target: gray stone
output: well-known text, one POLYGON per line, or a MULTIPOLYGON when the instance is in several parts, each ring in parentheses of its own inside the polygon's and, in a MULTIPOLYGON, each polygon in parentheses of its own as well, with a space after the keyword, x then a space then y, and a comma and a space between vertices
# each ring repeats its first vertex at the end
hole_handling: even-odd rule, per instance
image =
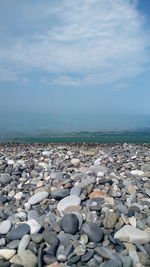
POLYGON ((131 257, 129 256, 124 256, 123 258, 122 256, 123 267, 132 267, 133 265, 133 261, 131 257))
POLYGON ((87 223, 89 224, 85 224, 82 229, 83 229, 84 233, 87 234, 87 235, 89 239, 89 241, 96 243, 100 242, 103 238, 104 235, 102 231, 98 225, 94 223, 87 223))
POLYGON ((42 200, 47 198, 49 194, 47 191, 41 191, 43 192, 38 192, 34 194, 34 195, 29 198, 28 202, 30 205, 34 205, 42 201, 42 200))
POLYGON ((43 238, 45 241, 46 242, 51 246, 53 247, 57 247, 59 243, 59 240, 57 236, 54 232, 46 231, 44 231, 43 234, 43 238))
POLYGON ((68 215, 64 215, 61 222, 62 228, 66 233, 72 234, 76 234, 77 230, 78 232, 79 225, 79 221, 76 215, 74 214, 66 214, 68 215))
POLYGON ((68 189, 57 189, 51 192, 51 198, 55 199, 56 200, 60 200, 68 196, 70 192, 70 190, 68 189))
POLYGON ((143 166, 142 164, 141 170, 144 172, 150 172, 150 164, 144 164, 143 166))
POLYGON ((20 225, 13 229, 7 234, 7 238, 10 240, 14 240, 21 239, 24 235, 29 233, 30 231, 30 226, 26 224, 20 224, 20 225))
POLYGON ((76 206, 80 205, 81 201, 79 197, 75 195, 72 195, 68 196, 59 201, 59 203, 57 205, 57 209, 60 213, 62 215, 64 210, 68 207, 72 206, 76 206))
POLYGON ((80 196, 81 190, 82 189, 78 186, 75 186, 71 189, 70 194, 71 195, 75 195, 80 196))
POLYGON ((114 259, 115 255, 113 251, 110 249, 103 247, 96 247, 95 250, 96 253, 100 256, 106 259, 114 259))
POLYGON ((0 234, 7 234, 9 231, 11 227, 11 221, 10 220, 7 220, 3 221, 0 225, 0 234))
POLYGON ((13 178, 9 175, 11 174, 3 173, 1 174, 0 175, 0 184, 5 185, 9 183, 10 183, 10 182, 12 179, 13 178))
POLYGON ((109 266, 114 267, 122 267, 122 262, 116 259, 111 259, 113 260, 108 260, 108 261, 101 264, 100 267, 111 267, 109 266))

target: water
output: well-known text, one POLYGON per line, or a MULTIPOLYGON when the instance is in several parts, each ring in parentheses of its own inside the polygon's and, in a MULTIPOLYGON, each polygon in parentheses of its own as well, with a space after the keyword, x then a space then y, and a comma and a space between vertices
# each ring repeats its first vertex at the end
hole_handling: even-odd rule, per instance
POLYGON ((21 142, 25 143, 40 142, 86 142, 111 143, 115 143, 119 142, 122 143, 126 142, 141 143, 150 143, 150 116, 138 116, 117 115, 95 114, 50 114, 14 113, 10 114, 2 113, 0 115, 0 142, 21 142))

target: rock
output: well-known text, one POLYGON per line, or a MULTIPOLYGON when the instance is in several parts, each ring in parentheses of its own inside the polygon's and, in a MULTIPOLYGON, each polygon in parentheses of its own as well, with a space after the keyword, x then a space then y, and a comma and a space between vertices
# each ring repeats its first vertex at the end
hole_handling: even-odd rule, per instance
POLYGON ((9 232, 8 233, 6 237, 10 240, 14 240, 21 239, 24 235, 29 233, 30 231, 30 226, 26 224, 20 224, 20 225, 13 229, 9 232))
POLYGON ((46 242, 51 246, 53 247, 57 247, 59 243, 59 240, 57 236, 54 232, 51 232, 46 230, 46 231, 43 232, 43 238, 45 241, 46 242))
POLYGON ((19 245, 20 241, 21 240, 15 240, 11 241, 11 242, 7 244, 7 247, 11 249, 17 249, 19 245))
POLYGON ((126 184, 127 193, 130 194, 135 193, 136 192, 136 188, 132 185, 129 183, 126 184))
POLYGON ((28 235, 24 235, 21 240, 19 244, 18 251, 18 255, 23 249, 24 251, 27 247, 30 241, 30 236, 28 235))
POLYGON ((72 189, 70 191, 70 195, 73 195, 80 196, 81 190, 82 189, 78 186, 76 186, 72 187, 72 189))
POLYGON ((90 198, 106 198, 106 192, 99 191, 101 192, 93 192, 90 194, 90 198))
POLYGON ((67 197, 66 197, 59 201, 59 203, 57 205, 57 209, 60 213, 62 215, 64 210, 68 207, 72 206, 76 206, 80 205, 81 201, 79 197, 75 195, 71 195, 67 197))
POLYGON ((123 226, 120 230, 115 233, 114 237, 115 239, 119 239, 119 240, 128 242, 135 243, 145 244, 150 242, 150 233, 148 232, 143 231, 134 227, 129 225, 124 225, 126 226, 123 226))
POLYGON ((69 189, 57 189, 51 192, 51 197, 56 200, 61 200, 63 198, 67 197, 69 195, 70 191, 69 189))
POLYGON ((31 234, 35 234, 39 232, 41 228, 41 226, 36 220, 32 219, 31 219, 27 221, 27 223, 30 227, 30 232, 31 234))
POLYGON ((11 221, 10 220, 7 220, 3 221, 0 225, 0 234, 7 234, 9 231, 11 227, 11 221))
POLYGON ((3 173, 1 174, 0 175, 0 184, 5 185, 9 183, 12 179, 13 178, 9 175, 11 174, 3 173))
POLYGON ((128 214, 128 210, 126 206, 121 204, 120 204, 116 206, 116 209, 122 213, 126 215, 128 214))
POLYGON ((78 246, 74 249, 74 253, 78 256, 81 256, 85 254, 86 250, 86 246, 84 245, 80 245, 78 246))
POLYGON ((80 160, 76 158, 73 158, 71 161, 71 163, 73 166, 78 167, 80 164, 80 160))
POLYGON ((45 191, 41 191, 43 192, 39 192, 35 194, 29 198, 28 202, 30 205, 34 205, 40 202, 46 198, 48 197, 49 193, 45 191))
POLYGON ((75 263, 76 263, 80 260, 80 256, 74 256, 70 258, 67 262, 67 266, 71 266, 75 263))
POLYGON ((83 227, 83 230, 85 234, 87 234, 88 237, 90 241, 96 243, 100 242, 103 238, 104 235, 102 231, 98 225, 94 223, 87 223, 89 224, 85 224, 83 227))
POLYGON ((31 234, 30 237, 33 242, 37 243, 37 244, 42 242, 43 238, 43 234, 31 234))
POLYGON ((9 260, 16 254, 16 250, 12 249, 0 249, 0 256, 7 260, 9 260))
POLYGON ((94 254, 94 250, 90 250, 87 252, 82 256, 81 257, 81 261, 86 262, 90 260, 93 256, 94 254))
POLYGON ((81 183, 80 181, 79 185, 82 189, 87 187, 87 186, 95 183, 96 181, 95 177, 88 177, 88 178, 81 180, 81 183))
POLYGON ((150 266, 150 259, 148 255, 142 252, 138 252, 139 259, 140 263, 144 266, 150 266))
POLYGON ((100 267, 111 267, 109 266, 114 267, 122 267, 122 262, 117 259, 114 259, 110 260, 101 264, 100 267))
POLYGON ((144 172, 140 170, 132 170, 131 173, 132 175, 137 176, 143 176, 144 174, 144 172))
POLYGON ((96 247, 95 250, 96 253, 100 256, 106 259, 114 259, 115 257, 115 255, 112 250, 104 247, 96 247))
POLYGON ((48 255, 44 255, 43 259, 46 264, 51 264, 57 261, 57 258, 53 256, 46 254, 48 255))
POLYGON ((133 266, 133 262, 131 257, 129 256, 125 256, 121 258, 123 263, 123 267, 132 267, 133 266))
POLYGON ((78 232, 79 225, 79 221, 76 215, 74 214, 66 214, 68 215, 64 215, 61 222, 62 228, 66 233, 75 234, 76 234, 77 230, 78 232))
POLYGON ((118 219, 118 214, 117 214, 113 212, 108 211, 105 216, 104 223, 104 227, 109 229, 114 227, 118 219))
POLYGON ((136 219, 133 215, 132 217, 129 217, 129 222, 132 226, 136 227, 136 219))
POLYGON ((142 164, 141 170, 144 172, 150 172, 150 164, 144 164, 143 166, 142 164))
MULTIPOLYGON (((18 256, 17 254, 18 258, 18 259, 23 266, 26 267, 37 267, 37 261, 38 263, 37 258, 30 250, 23 250, 22 252, 21 250, 18 256)), ((14 259, 13 259, 9 262, 14 262, 14 259)))

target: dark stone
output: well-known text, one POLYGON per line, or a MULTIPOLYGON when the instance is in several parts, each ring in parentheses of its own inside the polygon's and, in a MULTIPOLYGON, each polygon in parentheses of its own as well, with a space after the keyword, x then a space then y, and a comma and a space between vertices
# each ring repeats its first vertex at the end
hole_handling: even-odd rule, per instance
POLYGON ((57 189, 51 192, 51 198, 54 198, 56 200, 61 200, 63 198, 67 197, 69 195, 70 191, 69 189, 57 189))
POLYGON ((135 215, 135 210, 132 209, 128 211, 128 217, 131 217, 135 215))
POLYGON ((0 197, 0 202, 5 203, 9 200, 8 199, 7 196, 3 196, 5 195, 1 196, 0 197))
POLYGON ((21 239, 22 237, 30 232, 30 226, 26 224, 20 224, 19 226, 13 229, 6 235, 7 239, 12 240, 21 239))
POLYGON ((103 231, 100 228, 97 224, 93 223, 87 223, 89 224, 85 224, 82 229, 84 233, 88 235, 89 241, 96 243, 100 242, 103 239, 104 235, 103 231))
POLYGON ((0 262, 0 267, 8 267, 12 264, 10 262, 0 262))
POLYGON ((8 220, 6 219, 10 216, 8 215, 4 212, 0 210, 0 218, 3 220, 8 220))
POLYGON ((44 263, 49 264, 51 264, 57 261, 57 258, 53 256, 49 255, 44 255, 44 258, 43 256, 44 263))
POLYGON ((109 241, 115 245, 117 245, 116 239, 114 239, 114 238, 110 233, 108 236, 109 241))
POLYGON ((77 230, 78 232, 79 225, 79 221, 76 215, 74 214, 66 214, 68 215, 64 215, 61 222, 62 230, 63 228, 64 232, 71 234, 76 234, 77 230))
POLYGON ((103 185, 104 184, 109 183, 111 186, 113 183, 114 182, 110 179, 100 179, 99 182, 99 184, 103 185))
POLYGON ((88 250, 90 251, 86 252, 87 253, 82 256, 81 257, 81 261, 85 262, 89 260, 93 257, 94 253, 94 250, 88 250))
POLYGON ((67 261, 67 265, 69 266, 72 266, 72 264, 76 263, 80 260, 80 256, 75 256, 71 258, 67 261))
POLYGON ((54 232, 52 232, 45 230, 43 233, 43 237, 44 241, 48 243, 49 245, 53 247, 57 247, 59 243, 59 240, 57 236, 54 232))

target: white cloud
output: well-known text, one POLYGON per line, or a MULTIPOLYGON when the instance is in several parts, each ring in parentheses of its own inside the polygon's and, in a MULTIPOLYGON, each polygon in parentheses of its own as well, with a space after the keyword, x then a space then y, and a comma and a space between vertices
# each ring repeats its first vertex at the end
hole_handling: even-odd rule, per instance
POLYGON ((149 41, 144 32, 144 18, 137 10, 137 0, 75 0, 62 0, 59 6, 53 6, 47 4, 47 8, 45 8, 45 15, 49 14, 50 18, 54 13, 56 18, 60 21, 46 32, 43 28, 43 32, 32 36, 32 41, 24 37, 16 39, 16 43, 8 48, 0 48, 0 57, 3 62, 13 65, 21 71, 36 71, 48 74, 55 77, 52 81, 53 84, 72 85, 72 86, 92 84, 107 84, 134 77, 145 71, 148 61, 146 49, 149 41))

